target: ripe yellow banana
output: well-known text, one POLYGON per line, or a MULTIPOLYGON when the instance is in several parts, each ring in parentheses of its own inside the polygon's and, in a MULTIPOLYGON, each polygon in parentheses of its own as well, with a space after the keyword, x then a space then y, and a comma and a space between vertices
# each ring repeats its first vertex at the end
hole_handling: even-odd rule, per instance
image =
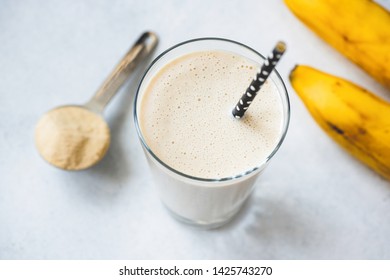
POLYGON ((373 77, 387 87, 390 88, 390 13, 385 9, 371 0, 284 0, 293 13, 322 38, 347 57, 362 68, 373 77))
POLYGON ((345 80, 319 71, 313 68, 306 66, 296 66, 291 72, 289 78, 293 87, 313 117, 327 134, 354 156, 370 167, 385 178, 390 180, 390 104, 374 95, 366 90, 345 80))

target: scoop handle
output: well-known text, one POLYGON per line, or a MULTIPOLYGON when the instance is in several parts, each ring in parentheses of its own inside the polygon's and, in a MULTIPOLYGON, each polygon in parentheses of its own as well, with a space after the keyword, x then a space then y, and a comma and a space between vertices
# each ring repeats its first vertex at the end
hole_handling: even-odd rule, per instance
POLYGON ((95 112, 102 113, 105 107, 134 70, 141 60, 153 51, 156 46, 158 42, 158 38, 156 34, 152 32, 144 32, 140 37, 122 59, 101 86, 92 98, 84 105, 95 112))

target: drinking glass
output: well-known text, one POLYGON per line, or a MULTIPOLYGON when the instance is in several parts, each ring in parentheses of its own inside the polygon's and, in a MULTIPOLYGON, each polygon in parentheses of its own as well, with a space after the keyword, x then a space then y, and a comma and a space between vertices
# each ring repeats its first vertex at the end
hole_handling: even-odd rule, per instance
POLYGON ((136 129, 157 187, 162 202, 173 216, 181 221, 198 227, 209 228, 215 228, 221 226, 230 220, 241 208, 253 190, 255 181, 278 150, 284 139, 288 128, 290 116, 290 108, 288 94, 282 79, 276 70, 272 72, 268 79, 276 85, 282 104, 283 112, 282 129, 277 143, 271 153, 265 159, 259 159, 258 165, 240 174, 232 174, 228 177, 211 179, 191 176, 171 167, 156 155, 145 141, 139 122, 139 115, 142 110, 141 101, 147 87, 156 73, 171 61, 186 54, 194 52, 220 50, 238 54, 261 65, 264 60, 263 56, 253 49, 243 44, 231 40, 218 38, 201 38, 187 41, 176 45, 165 51, 154 60, 142 78, 136 94, 134 106, 134 116, 136 129))

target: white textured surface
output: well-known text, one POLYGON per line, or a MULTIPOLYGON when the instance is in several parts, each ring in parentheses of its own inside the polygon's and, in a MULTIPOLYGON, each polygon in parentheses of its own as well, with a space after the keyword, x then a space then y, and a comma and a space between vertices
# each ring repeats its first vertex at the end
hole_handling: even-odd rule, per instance
POLYGON ((343 151, 326 136, 314 122, 287 82, 288 73, 296 63, 307 64, 354 81, 389 100, 389 93, 361 70, 318 38, 298 21, 280 1, 55 1, 1 1, 0 22, 0 259, 161 259, 165 258, 184 259, 262 259, 327 259, 362 258, 377 259, 390 258, 390 183, 385 181, 343 151), (291 126, 286 141, 262 177, 252 198, 234 222, 219 230, 201 231, 186 227, 171 218, 160 203, 150 179, 147 165, 135 132, 132 117, 132 104, 134 93, 142 71, 138 72, 111 104, 105 114, 112 130, 113 142, 107 157, 96 167, 84 172, 65 172, 51 167, 41 159, 34 148, 33 133, 35 123, 44 112, 58 105, 85 102, 92 94, 140 33, 148 28, 160 34, 161 42, 156 54, 181 41, 197 37, 213 36, 230 38, 245 43, 266 54, 279 38, 288 42, 289 50, 278 68, 289 89, 292 108, 291 126))

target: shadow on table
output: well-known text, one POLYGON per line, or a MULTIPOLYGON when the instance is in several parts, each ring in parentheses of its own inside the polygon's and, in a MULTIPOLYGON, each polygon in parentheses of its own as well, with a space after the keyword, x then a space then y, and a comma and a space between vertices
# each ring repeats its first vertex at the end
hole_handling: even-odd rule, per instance
MULTIPOLYGON (((95 166, 87 170, 75 173, 75 179, 79 176, 84 177, 77 183, 83 182, 87 190, 105 193, 117 193, 123 185, 122 183, 131 175, 132 164, 135 163, 131 161, 132 155, 131 144, 125 149, 126 140, 130 141, 130 133, 134 133, 126 129, 125 126, 133 122, 133 104, 135 96, 139 83, 147 68, 147 66, 152 62, 153 54, 139 64, 139 65, 122 87, 118 93, 107 107, 107 114, 105 114, 105 118, 110 127, 111 137, 110 147, 104 158, 95 166), (129 133, 128 137, 122 136, 123 132, 129 133), (99 188, 104 185, 104 190, 99 188), (90 177, 88 180, 84 178, 90 177)), ((131 124, 132 130, 134 128, 131 124)))
MULTIPOLYGON (((233 231, 238 229, 243 232, 243 238, 248 238, 252 240, 257 240, 259 247, 257 250, 270 248, 276 244, 285 244, 286 247, 305 247, 305 242, 309 242, 311 234, 316 235, 314 231, 318 225, 311 224, 301 216, 299 211, 294 210, 294 203, 278 200, 271 200, 263 197, 252 195, 246 203, 241 211, 236 215, 232 221, 218 230, 223 231, 233 231)), ((262 258, 273 258, 273 252, 266 250, 260 253, 262 258)))
POLYGON ((126 126, 134 128, 132 124, 133 120, 133 105, 137 89, 140 81, 146 70, 147 66, 151 63, 154 54, 152 54, 140 64, 129 79, 123 86, 113 102, 114 103, 107 106, 115 105, 107 114, 106 119, 110 127, 111 133, 111 142, 110 147, 106 155, 100 163, 94 167, 88 170, 93 176, 100 177, 105 180, 109 180, 113 184, 118 185, 131 175, 131 154, 129 154, 129 150, 124 147, 127 142, 122 140, 125 138, 131 143, 130 134, 126 137, 121 137, 122 132, 129 132, 126 128, 126 126))

